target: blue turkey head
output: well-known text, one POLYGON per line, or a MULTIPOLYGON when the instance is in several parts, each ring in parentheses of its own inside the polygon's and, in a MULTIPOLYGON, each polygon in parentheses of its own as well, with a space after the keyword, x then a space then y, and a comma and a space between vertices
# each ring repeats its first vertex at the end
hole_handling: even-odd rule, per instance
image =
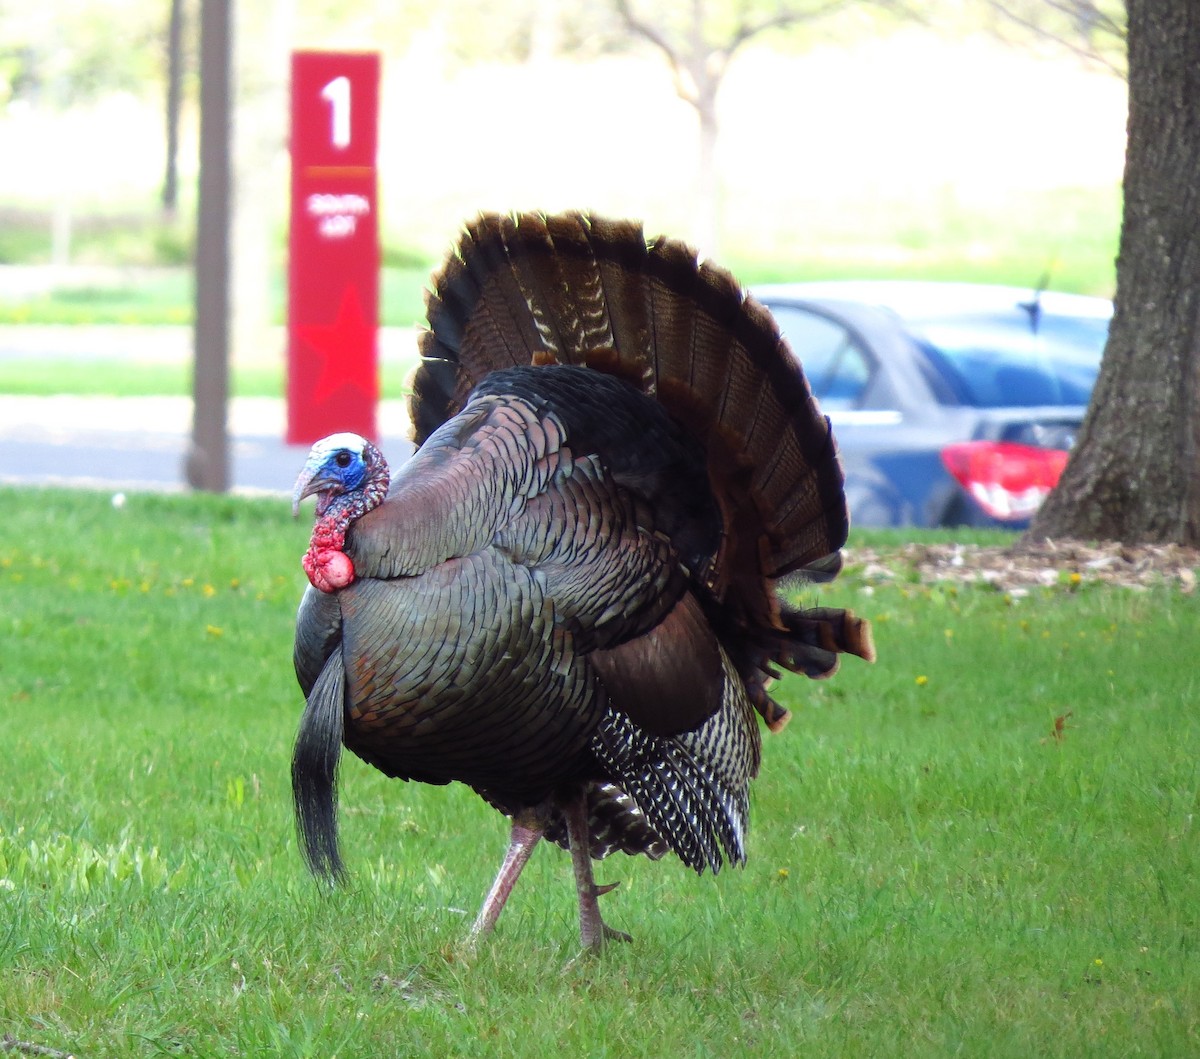
POLYGON ((296 482, 293 494, 293 512, 298 514, 299 504, 305 497, 316 494, 318 498, 317 515, 321 514, 334 497, 361 489, 368 476, 377 450, 366 439, 355 433, 343 432, 327 436, 313 445, 306 462, 296 482))

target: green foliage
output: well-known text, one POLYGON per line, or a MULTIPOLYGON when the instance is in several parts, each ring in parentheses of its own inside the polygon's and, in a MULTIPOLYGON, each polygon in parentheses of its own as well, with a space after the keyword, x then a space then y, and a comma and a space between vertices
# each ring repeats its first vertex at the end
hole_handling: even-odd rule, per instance
POLYGON ((596 959, 578 959, 569 862, 559 850, 538 850, 493 939, 472 962, 457 948, 504 848, 504 821, 469 791, 391 782, 353 758, 343 765, 342 820, 351 885, 323 894, 304 875, 291 826, 287 759, 301 704, 291 671, 290 639, 308 527, 291 519, 286 500, 134 495, 118 510, 102 494, 0 490, 7 528, 0 546, 0 859, 0 1025, 16 1040, 96 1058, 149 1055, 432 1056, 984 1055, 988 1056, 1187 1055, 1200 1049, 1200 954, 1194 941, 1200 896, 1200 848, 1194 839, 1200 735, 1193 645, 1200 600, 1163 587, 1135 593, 1088 582, 1039 590, 1017 602, 990 588, 866 580, 856 572, 812 593, 820 604, 851 605, 874 620, 879 663, 848 661, 832 681, 785 680, 778 691, 795 715, 786 733, 768 738, 753 800, 749 866, 700 879, 676 863, 614 858, 599 867, 601 881, 623 881, 606 902, 608 920, 636 937, 596 959))
POLYGON ((14 100, 30 101, 62 108, 118 91, 140 93, 163 80, 161 52, 166 33, 167 5, 149 5, 135 0, 78 0, 67 5, 0 2, 0 108, 14 100))
POLYGON ((609 4, 577 0, 509 0, 504 5, 480 4, 460 1, 447 5, 445 19, 437 28, 443 33, 449 55, 458 63, 485 62, 521 62, 560 55, 591 57, 620 46, 620 32, 609 4))
MULTIPOLYGON (((1033 287, 1048 275, 1050 289, 1111 297, 1115 288, 1115 255, 1120 229, 1121 193, 1119 186, 1052 188, 996 193, 979 202, 948 191, 905 202, 895 199, 874 202, 856 212, 847 207, 827 212, 813 207, 781 220, 774 245, 730 245, 726 262, 746 284, 785 280, 886 278, 963 281, 1033 287)), ((735 231, 751 218, 740 204, 731 204, 727 224, 735 231)))
POLYGON ((160 274, 150 277, 141 277, 135 284, 117 275, 115 283, 80 286, 71 285, 19 298, 0 298, 0 324, 77 325, 137 325, 152 326, 190 323, 193 316, 191 276, 183 272, 162 270, 160 274))
POLYGON ((49 217, 32 221, 25 215, 12 211, 5 211, 0 214, 0 265, 19 263, 29 263, 47 259, 50 252, 50 224, 49 217))
MULTIPOLYGON (((178 266, 191 264, 194 234, 188 220, 140 211, 124 213, 85 213, 71 216, 71 254, 73 264, 119 267, 138 266, 178 266)), ((0 207, 0 264, 46 264, 51 261, 53 218, 49 209, 17 209, 0 207)))

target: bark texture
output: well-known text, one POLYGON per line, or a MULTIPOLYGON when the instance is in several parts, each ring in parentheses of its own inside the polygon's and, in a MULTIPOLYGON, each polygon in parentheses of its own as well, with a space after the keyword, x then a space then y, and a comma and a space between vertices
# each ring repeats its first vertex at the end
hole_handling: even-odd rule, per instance
POLYGON ((1200 6, 1192 0, 1128 0, 1129 110, 1123 222, 1118 262, 1115 313, 1100 375, 1073 455, 1060 482, 1032 523, 1032 537, 1200 544, 1200 59, 1200 6))

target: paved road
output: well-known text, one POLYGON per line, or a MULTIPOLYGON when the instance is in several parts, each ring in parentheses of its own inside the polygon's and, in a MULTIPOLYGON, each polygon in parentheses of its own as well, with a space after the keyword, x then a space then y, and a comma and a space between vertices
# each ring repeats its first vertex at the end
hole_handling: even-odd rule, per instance
MULTIPOLYGON (((181 397, 119 398, 59 396, 35 397, 0 395, 0 484, 40 484, 126 491, 145 490, 178 491, 187 489, 184 465, 191 438, 192 400, 181 397)), ((0 356, 63 359, 65 370, 80 370, 80 362, 92 359, 184 360, 190 356, 191 330, 184 328, 120 328, 0 327, 0 356)), ((234 492, 289 494, 308 447, 284 444, 285 412, 282 399, 241 398, 232 400, 229 415, 231 478, 234 492)), ((402 401, 383 401, 378 414, 383 450, 394 467, 410 454, 407 413, 402 401)), ((388 329, 381 332, 381 356, 398 355, 404 343, 412 341, 412 331, 388 329)))
MULTIPOLYGON (((26 483, 127 491, 146 490, 176 491, 185 489, 184 463, 190 442, 192 413, 190 398, 13 397, 0 395, 0 484, 26 483)), ((229 421, 232 486, 237 493, 289 493, 306 455, 307 446, 289 446, 283 443, 285 411, 282 399, 249 398, 232 401, 229 421)), ((379 419, 383 451, 396 466, 413 450, 407 439, 408 421, 403 402, 382 402, 379 419)))

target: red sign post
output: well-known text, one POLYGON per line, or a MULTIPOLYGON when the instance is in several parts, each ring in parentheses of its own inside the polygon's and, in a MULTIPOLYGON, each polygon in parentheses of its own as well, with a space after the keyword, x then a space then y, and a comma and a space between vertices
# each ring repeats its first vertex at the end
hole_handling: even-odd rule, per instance
POLYGON ((306 445, 332 432, 353 431, 370 438, 377 437, 378 363, 377 345, 380 255, 377 212, 377 143, 380 60, 376 53, 295 52, 292 57, 291 118, 291 197, 288 282, 288 443, 306 445))

